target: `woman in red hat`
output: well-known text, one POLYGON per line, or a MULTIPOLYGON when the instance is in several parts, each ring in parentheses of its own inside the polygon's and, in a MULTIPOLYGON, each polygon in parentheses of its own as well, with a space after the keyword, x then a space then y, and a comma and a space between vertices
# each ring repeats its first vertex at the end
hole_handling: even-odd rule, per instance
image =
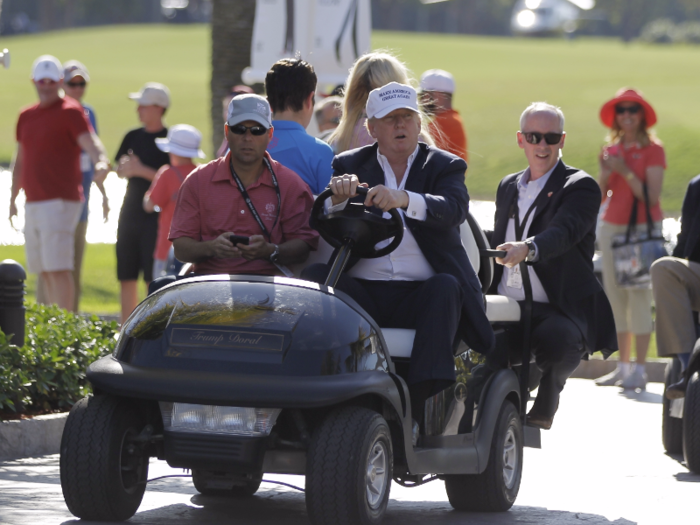
POLYGON ((617 92, 616 96, 604 104, 600 112, 601 121, 610 131, 600 157, 600 173, 598 181, 602 192, 604 209, 597 239, 602 251, 604 288, 612 306, 617 332, 620 355, 620 361, 616 370, 598 379, 596 383, 603 386, 615 385, 633 389, 645 389, 647 380, 645 365, 653 324, 651 312, 652 293, 650 289, 635 289, 618 287, 615 280, 612 247, 612 236, 626 231, 633 205, 637 203, 637 227, 643 227, 647 220, 643 187, 647 186, 650 210, 655 229, 661 230, 662 213, 659 202, 664 172, 666 165, 664 150, 659 140, 649 130, 657 121, 655 111, 638 90, 623 88, 617 92), (636 344, 636 363, 633 370, 629 362, 633 338, 636 344))

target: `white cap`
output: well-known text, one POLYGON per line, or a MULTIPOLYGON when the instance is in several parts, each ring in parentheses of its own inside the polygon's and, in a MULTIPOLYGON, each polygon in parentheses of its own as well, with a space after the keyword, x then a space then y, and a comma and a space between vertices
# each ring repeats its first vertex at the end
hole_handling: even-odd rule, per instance
POLYGON ((49 55, 42 55, 35 60, 32 69, 32 79, 36 81, 44 79, 49 79, 58 82, 63 78, 63 68, 60 62, 56 57, 49 55))
POLYGON ((205 154, 200 148, 202 137, 201 133, 195 127, 185 124, 180 124, 170 127, 166 138, 156 138, 155 141, 158 148, 162 151, 184 157, 191 158, 195 157, 204 158, 205 154))
POLYGON ((424 72, 421 78, 420 87, 422 91, 435 91, 453 94, 455 90, 455 84, 453 76, 449 72, 438 69, 432 69, 424 72))
POLYGON ((64 73, 64 80, 67 82, 77 76, 82 77, 86 82, 90 81, 89 75, 86 66, 80 62, 76 60, 70 60, 63 64, 64 73))
POLYGON ((167 108, 170 104, 170 94, 168 88, 162 84, 154 82, 149 82, 144 85, 140 92, 129 94, 129 98, 135 101, 140 105, 145 106, 153 105, 167 108))
POLYGON ((227 123, 230 127, 249 120, 257 122, 268 129, 272 126, 271 109, 268 101, 264 97, 254 94, 244 94, 234 97, 229 103, 227 115, 227 123))
POLYGON ((381 118, 398 109, 408 109, 418 113, 417 93, 413 87, 395 82, 392 82, 384 86, 373 90, 369 94, 366 106, 366 111, 368 118, 381 118))

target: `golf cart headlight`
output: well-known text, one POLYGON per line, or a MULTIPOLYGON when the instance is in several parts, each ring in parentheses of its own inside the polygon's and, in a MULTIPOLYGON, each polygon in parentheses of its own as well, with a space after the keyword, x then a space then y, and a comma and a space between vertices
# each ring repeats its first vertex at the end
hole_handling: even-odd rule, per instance
POLYGON ((167 403, 161 402, 161 409, 163 417, 164 428, 171 431, 190 432, 202 432, 249 436, 268 436, 282 409, 216 406, 182 403, 167 403))

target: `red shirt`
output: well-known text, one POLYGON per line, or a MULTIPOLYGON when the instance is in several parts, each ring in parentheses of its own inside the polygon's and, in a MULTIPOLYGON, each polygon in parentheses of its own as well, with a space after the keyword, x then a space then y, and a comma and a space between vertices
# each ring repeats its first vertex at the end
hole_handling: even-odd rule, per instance
MULTIPOLYGON (((188 237, 198 241, 209 241, 226 232, 245 236, 264 235, 251 213, 231 175, 229 167, 230 151, 226 156, 200 166, 189 175, 180 189, 169 237, 170 241, 182 237, 188 237)), ((269 170, 265 169, 257 181, 246 189, 258 214, 271 234, 271 243, 279 244, 294 239, 302 239, 313 249, 317 248, 319 234, 308 225, 313 199, 309 187, 296 173, 275 161, 266 153, 278 181, 281 199, 278 222, 273 226, 277 213, 278 201, 269 170)), ((281 275, 279 269, 267 260, 248 261, 242 258, 226 259, 213 257, 195 265, 195 272, 209 274, 248 274, 281 275)))
POLYGON ((22 149, 21 187, 25 190, 27 203, 55 199, 74 201, 82 201, 82 173, 80 167, 80 159, 81 149, 77 142, 77 137, 86 132, 92 132, 92 127, 81 104, 67 96, 46 107, 41 107, 37 104, 22 109, 17 122, 16 138, 22 149))
POLYGON ((460 157, 466 161, 468 160, 467 147, 467 138, 461 118, 456 110, 450 109, 436 114, 433 121, 429 126, 437 147, 460 157))
MULTIPOLYGON (((648 167, 657 166, 666 168, 665 154, 662 146, 653 142, 644 148, 637 144, 625 149, 619 143, 608 146, 604 149, 614 155, 619 155, 622 150, 625 163, 639 180, 646 181, 646 171, 648 167)), ((618 225, 628 224, 633 204, 635 198, 629 186, 622 175, 613 171, 608 181, 608 191, 612 193, 608 199, 608 206, 602 218, 605 222, 618 225)), ((644 203, 641 199, 638 203, 637 216, 637 224, 646 223, 646 212, 644 203)), ((650 210, 653 222, 660 222, 663 217, 659 201, 650 210)))
POLYGON ((188 164, 175 167, 164 165, 157 172, 150 187, 145 196, 160 208, 158 224, 158 235, 153 258, 166 261, 171 244, 168 238, 171 223, 180 187, 188 175, 197 167, 193 164, 188 164))

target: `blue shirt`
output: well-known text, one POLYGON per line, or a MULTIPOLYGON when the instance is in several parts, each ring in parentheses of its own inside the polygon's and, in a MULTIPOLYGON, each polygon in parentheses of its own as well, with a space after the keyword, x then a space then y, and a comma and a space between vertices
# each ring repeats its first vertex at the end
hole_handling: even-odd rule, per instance
MULTIPOLYGON (((94 175, 94 168, 90 159, 87 153, 84 150, 81 154, 80 164, 83 177, 83 194, 85 199, 79 222, 85 222, 88 220, 88 207, 90 191, 94 175)), ((96 116, 92 107, 86 104, 81 103, 88 118, 96 134, 97 132, 96 116)))
POLYGON ((332 164, 334 153, 328 144, 308 134, 301 125, 293 121, 273 120, 272 124, 274 128, 273 137, 268 146, 268 150, 272 158, 298 174, 309 186, 313 194, 318 195, 325 189, 329 182, 333 171, 332 164))

